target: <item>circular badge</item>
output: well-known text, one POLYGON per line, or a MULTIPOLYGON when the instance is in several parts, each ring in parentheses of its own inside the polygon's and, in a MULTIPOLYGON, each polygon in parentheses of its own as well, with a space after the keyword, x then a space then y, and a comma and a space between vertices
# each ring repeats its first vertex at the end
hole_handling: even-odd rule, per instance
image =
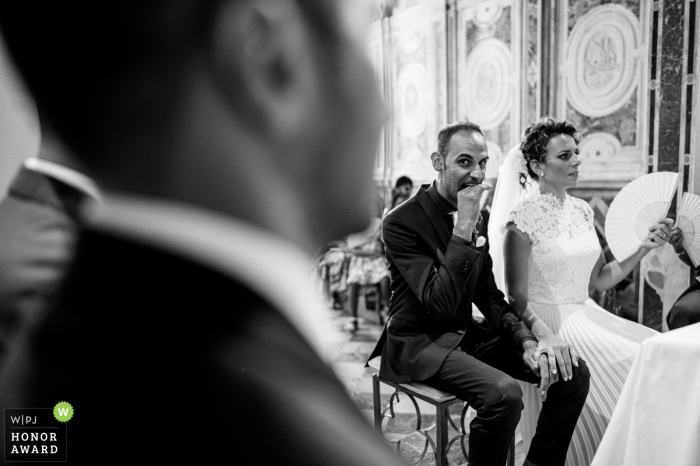
POLYGON ((60 422, 66 422, 72 419, 74 412, 72 405, 65 401, 61 401, 54 406, 53 413, 55 418, 60 422))

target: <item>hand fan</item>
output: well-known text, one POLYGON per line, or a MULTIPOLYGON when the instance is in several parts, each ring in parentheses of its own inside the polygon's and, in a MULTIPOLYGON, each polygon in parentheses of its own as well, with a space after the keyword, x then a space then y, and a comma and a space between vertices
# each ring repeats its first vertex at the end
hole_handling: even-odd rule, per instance
POLYGON ((671 172, 656 172, 639 177, 628 184, 617 194, 610 206, 605 223, 606 239, 611 250, 618 261, 622 261, 635 253, 649 234, 649 227, 666 218, 670 206, 677 187, 678 174, 671 172))
POLYGON ((700 263, 700 196, 685 192, 683 196, 678 212, 678 216, 676 226, 683 232, 683 246, 694 265, 696 268, 700 263))

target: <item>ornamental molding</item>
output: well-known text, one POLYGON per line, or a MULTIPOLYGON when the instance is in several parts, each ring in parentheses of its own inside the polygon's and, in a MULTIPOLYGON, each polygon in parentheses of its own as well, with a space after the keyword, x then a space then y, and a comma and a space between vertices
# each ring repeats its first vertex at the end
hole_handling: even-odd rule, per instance
POLYGON ((485 130, 493 129, 501 124, 509 114, 511 96, 512 76, 512 59, 509 47, 499 39, 491 38, 479 42, 470 53, 464 66, 466 82, 461 86, 465 112, 467 119, 478 124, 485 130))
POLYGON ((581 114, 593 117, 599 117, 611 114, 623 107, 637 88, 641 55, 646 52, 642 48, 640 24, 635 15, 628 9, 619 5, 607 4, 593 9, 577 21, 569 37, 566 53, 567 60, 562 71, 566 96, 571 105, 581 114))

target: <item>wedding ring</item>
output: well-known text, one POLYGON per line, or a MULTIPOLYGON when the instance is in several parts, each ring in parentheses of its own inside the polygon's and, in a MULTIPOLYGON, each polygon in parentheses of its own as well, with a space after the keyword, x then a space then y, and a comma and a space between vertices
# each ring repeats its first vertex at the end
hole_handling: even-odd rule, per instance
POLYGON ((661 238, 664 239, 665 239, 665 234, 662 230, 660 233, 661 238))

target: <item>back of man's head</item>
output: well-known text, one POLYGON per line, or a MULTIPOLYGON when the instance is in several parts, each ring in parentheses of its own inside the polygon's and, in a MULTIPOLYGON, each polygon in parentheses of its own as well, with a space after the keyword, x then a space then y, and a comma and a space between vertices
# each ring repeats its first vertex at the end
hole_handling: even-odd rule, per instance
MULTIPOLYGON (((177 108, 180 90, 188 76, 186 70, 191 61, 206 53, 212 38, 213 23, 222 4, 241 0, 179 0, 161 1, 145 0, 126 4, 118 2, 98 2, 87 6, 78 2, 38 2, 28 1, 0 1, 0 28, 15 62, 36 100, 42 114, 79 157, 95 158, 107 149, 104 145, 119 146, 146 131, 149 137, 167 136, 170 120, 177 108)), ((329 34, 333 29, 327 22, 332 16, 317 11, 326 9, 319 0, 300 0, 299 5, 312 16, 309 22, 319 33, 329 34)))
POLYGON ((145 0, 131 3, 99 2, 91 4, 21 0, 1 0, 0 5, 0 31, 43 116, 98 181, 111 188, 183 200, 224 212, 291 236, 315 236, 324 240, 362 229, 369 218, 372 186, 371 173, 380 127, 386 117, 362 43, 362 27, 351 20, 360 0, 145 0))

